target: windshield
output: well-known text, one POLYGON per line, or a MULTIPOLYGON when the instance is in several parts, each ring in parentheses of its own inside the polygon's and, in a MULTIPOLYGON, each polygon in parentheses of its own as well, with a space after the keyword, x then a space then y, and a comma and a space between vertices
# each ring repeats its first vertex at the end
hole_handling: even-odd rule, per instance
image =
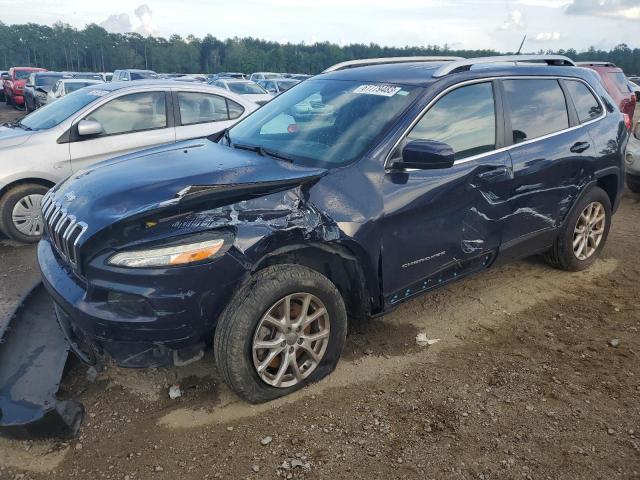
POLYGON ((157 74, 153 72, 132 72, 130 73, 131 77, 130 76, 131 80, 150 79, 158 78, 157 74))
POLYGON ((79 79, 87 79, 102 80, 102 78, 100 75, 96 74, 84 73, 80 73, 82 74, 74 74, 73 77, 79 79))
POLYGON ((48 75, 44 76, 36 76, 36 85, 39 86, 53 86, 56 82, 58 80, 63 77, 61 76, 63 75, 48 75))
POLYGON ((281 80, 277 82, 279 87, 279 91, 284 91, 288 90, 295 85, 299 83, 301 83, 297 80, 281 80))
POLYGON ((62 97, 57 101, 48 104, 23 118, 21 124, 33 130, 40 130, 52 128, 56 126, 87 105, 109 92, 102 90, 92 90, 88 89, 78 91, 62 97))
POLYGON ((275 73, 265 73, 264 75, 263 73, 263 78, 266 79, 271 79, 278 78, 282 75, 275 73))
POLYGON ((90 85, 95 85, 95 83, 89 82, 67 82, 69 83, 65 83, 65 90, 67 94, 74 92, 80 89, 90 85))
POLYGON ((228 82, 227 84, 230 90, 235 93, 243 95, 244 94, 267 94, 266 90, 265 90, 259 85, 255 83, 251 82, 228 82))
POLYGON ((351 162, 367 151, 396 119, 419 95, 421 88, 356 81, 324 80, 308 80, 276 98, 239 123, 229 131, 228 139, 235 148, 263 148, 266 154, 276 153, 297 163, 310 166, 335 167, 351 162))
POLYGON ((15 70, 14 73, 15 78, 18 79, 27 79, 30 75, 32 72, 33 71, 23 70, 15 70))

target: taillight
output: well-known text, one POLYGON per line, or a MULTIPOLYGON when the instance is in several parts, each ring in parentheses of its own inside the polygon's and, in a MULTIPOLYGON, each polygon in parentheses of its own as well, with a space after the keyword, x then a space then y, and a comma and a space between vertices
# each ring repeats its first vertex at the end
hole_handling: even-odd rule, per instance
POLYGON ((631 119, 629 115, 625 113, 623 115, 626 128, 630 131, 632 127, 631 119))

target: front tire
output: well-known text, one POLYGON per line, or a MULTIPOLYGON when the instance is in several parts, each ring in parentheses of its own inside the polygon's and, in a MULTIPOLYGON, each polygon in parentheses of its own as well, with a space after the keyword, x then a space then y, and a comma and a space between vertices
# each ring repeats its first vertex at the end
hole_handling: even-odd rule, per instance
POLYGON ((554 267, 569 271, 578 271, 586 269, 593 264, 604 247, 611 225, 611 204, 608 194, 599 187, 593 187, 582 196, 574 206, 565 221, 551 249, 547 252, 546 259, 554 267))
POLYGON ((226 384, 240 396, 252 403, 262 403, 291 393, 326 376, 335 369, 344 346, 347 328, 347 313, 342 296, 331 281, 316 271, 300 265, 277 265, 263 269, 252 276, 236 293, 219 319, 214 338, 214 354, 216 363, 226 384))
POLYGON ((9 190, 0 200, 0 230, 10 238, 21 243, 35 243, 40 239, 42 231, 42 221, 40 207, 40 202, 48 190, 45 186, 34 184, 23 184, 9 190))

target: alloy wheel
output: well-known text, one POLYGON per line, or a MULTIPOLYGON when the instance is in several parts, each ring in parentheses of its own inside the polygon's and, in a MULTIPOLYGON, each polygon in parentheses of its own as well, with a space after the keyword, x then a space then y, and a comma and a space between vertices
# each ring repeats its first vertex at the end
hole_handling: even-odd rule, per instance
POLYGON ((579 217, 574 230, 573 243, 573 247, 574 255, 580 260, 585 260, 591 257, 596 251, 604 236, 606 221, 606 213, 603 205, 599 202, 592 202, 586 206, 579 217))
POLYGON ((31 194, 23 197, 15 204, 12 213, 12 221, 15 228, 21 233, 28 236, 41 236, 43 225, 41 211, 41 202, 44 195, 38 194, 31 194))
POLYGON ((293 386, 306 379, 318 367, 324 356, 329 342, 330 328, 330 320, 328 312, 323 303, 319 298, 309 293, 296 293, 285 296, 272 305, 262 317, 255 331, 252 346, 253 364, 260 378, 271 386, 284 388, 293 386))

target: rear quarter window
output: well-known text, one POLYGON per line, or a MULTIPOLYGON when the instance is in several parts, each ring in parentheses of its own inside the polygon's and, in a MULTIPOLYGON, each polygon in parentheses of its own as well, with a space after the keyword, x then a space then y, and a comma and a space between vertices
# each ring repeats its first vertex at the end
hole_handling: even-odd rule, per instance
POLYGON ((511 125, 514 144, 534 139, 569 128, 569 120, 566 101, 560 85, 556 79, 518 79, 503 81, 511 125))

